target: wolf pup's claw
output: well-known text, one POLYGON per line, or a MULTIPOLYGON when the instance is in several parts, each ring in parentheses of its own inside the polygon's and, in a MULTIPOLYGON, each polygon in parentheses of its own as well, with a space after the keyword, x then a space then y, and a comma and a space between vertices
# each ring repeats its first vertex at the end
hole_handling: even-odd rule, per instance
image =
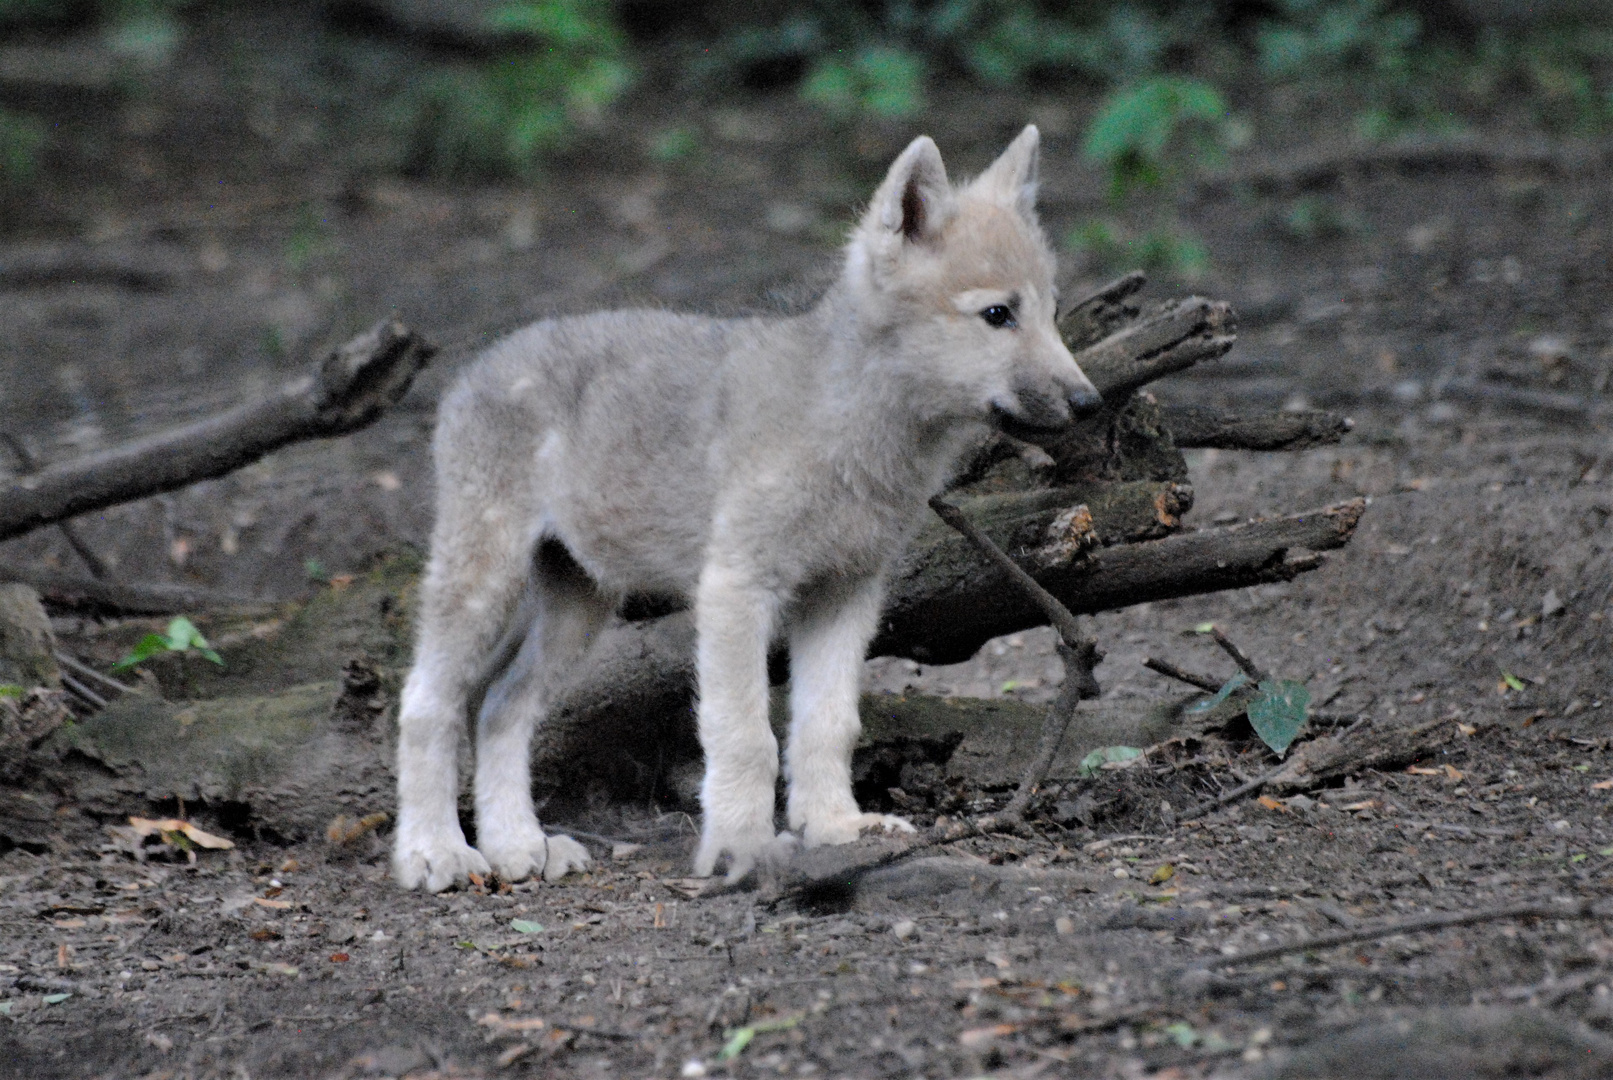
POLYGON ((428 892, 437 892, 467 881, 471 873, 486 875, 492 872, 488 862, 481 854, 462 840, 456 842, 443 840, 434 843, 419 841, 406 843, 400 835, 393 862, 394 876, 403 887, 410 889, 423 886, 428 892))
POLYGON ((591 859, 583 845, 570 837, 551 834, 548 838, 548 855, 543 870, 544 881, 553 882, 573 871, 583 871, 589 866, 591 859))
POLYGON ((694 876, 707 878, 713 874, 719 857, 725 853, 729 855, 729 863, 725 878, 729 882, 738 881, 760 864, 777 865, 788 861, 794 854, 798 845, 797 838, 787 831, 767 838, 761 838, 748 842, 704 836, 694 859, 694 876))
POLYGON ((862 813, 817 824, 808 823, 803 830, 804 843, 808 848, 849 843, 856 840, 865 833, 874 832, 889 834, 913 834, 917 831, 912 824, 898 816, 874 813, 862 813))
POLYGON ((573 870, 584 869, 591 859, 581 844, 569 837, 545 834, 535 827, 515 836, 489 837, 481 841, 481 851, 497 875, 503 880, 512 882, 539 875, 551 883, 573 870))

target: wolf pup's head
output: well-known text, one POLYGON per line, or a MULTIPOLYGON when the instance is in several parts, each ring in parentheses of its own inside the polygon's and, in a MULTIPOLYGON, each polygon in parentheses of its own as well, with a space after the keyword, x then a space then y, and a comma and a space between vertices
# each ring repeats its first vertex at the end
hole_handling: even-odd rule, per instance
POLYGON ((960 189, 952 187, 934 141, 921 135, 895 161, 850 240, 845 277, 862 326, 890 343, 925 412, 937 418, 989 419, 1013 435, 1058 428, 1101 404, 1098 392, 1079 367, 1056 330, 1055 256, 1035 216, 1039 132, 1029 125, 984 173, 960 189))

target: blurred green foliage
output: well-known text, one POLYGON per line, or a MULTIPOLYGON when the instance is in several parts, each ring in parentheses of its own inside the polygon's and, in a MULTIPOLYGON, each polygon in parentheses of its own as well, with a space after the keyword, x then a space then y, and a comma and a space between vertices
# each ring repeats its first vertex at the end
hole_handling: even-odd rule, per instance
MULTIPOLYGON (((416 174, 527 176, 584 130, 630 87, 653 49, 662 84, 726 96, 742 88, 787 89, 838 125, 913 121, 942 84, 1015 89, 1074 88, 1103 100, 1084 141, 1086 156, 1104 167, 1116 202, 1169 189, 1176 175, 1229 142, 1228 102, 1239 102, 1261 117, 1352 119, 1361 138, 1479 127, 1506 109, 1553 133, 1595 136, 1613 130, 1613 27, 1534 23, 1502 29, 1430 25, 1420 13, 1456 10, 1410 0, 1274 0, 1185 4, 1154 0, 810 0, 740 4, 725 0, 659 6, 654 28, 640 23, 644 7, 605 0, 509 0, 492 11, 476 48, 444 48, 347 24, 310 50, 348 53, 326 65, 331 70, 368 71, 353 90, 334 88, 329 101, 366 110, 364 135, 384 133, 387 166, 416 174)), ((183 46, 188 22, 230 11, 232 0, 0 0, 0 31, 94 33, 119 64, 126 90, 150 84, 183 46)), ((0 114, 0 166, 9 185, 28 181, 50 140, 52 127, 18 107, 0 114)), ((652 161, 691 162, 701 150, 696 126, 671 126, 643 144, 652 161)), ((327 138, 344 137, 327 123, 327 138)))
POLYGON ((46 139, 45 123, 36 117, 0 108, 0 186, 21 186, 32 180, 37 172, 39 155, 46 139))
POLYGON ((520 42, 489 62, 430 65, 396 97, 388 111, 389 124, 400 143, 402 164, 407 171, 452 175, 481 174, 530 175, 546 154, 564 146, 579 124, 594 119, 626 89, 635 75, 625 38, 606 0, 516 0, 497 9, 491 16, 492 28, 520 42))
POLYGON ((1190 154, 1201 161, 1219 155, 1228 112, 1226 101, 1214 87, 1198 79, 1181 76, 1152 76, 1114 91, 1101 103, 1086 132, 1081 152, 1087 161, 1102 166, 1108 174, 1110 199, 1118 203, 1134 192, 1161 188, 1171 178, 1183 154, 1190 154))
MULTIPOLYGON (((1229 121, 1228 105, 1219 91, 1200 79, 1177 75, 1155 75, 1112 91, 1100 104, 1084 135, 1082 154, 1087 161, 1102 167, 1108 178, 1108 200, 1118 209, 1137 195, 1166 188, 1184 172, 1188 160, 1198 165, 1218 158, 1237 130, 1229 121)), ((1066 237, 1066 245, 1111 268, 1140 268, 1172 274, 1187 281, 1197 280, 1208 268, 1208 252, 1166 209, 1156 209, 1153 222, 1139 232, 1112 218, 1090 219, 1077 225, 1066 237)))

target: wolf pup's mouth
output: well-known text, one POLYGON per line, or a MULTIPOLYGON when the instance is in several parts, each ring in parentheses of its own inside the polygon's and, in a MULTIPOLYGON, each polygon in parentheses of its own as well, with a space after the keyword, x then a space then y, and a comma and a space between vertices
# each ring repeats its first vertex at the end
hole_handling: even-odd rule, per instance
POLYGON ((1009 436, 1026 441, 1035 441, 1037 437, 1045 437, 1063 430, 1073 422, 1074 417, 1049 424, 1038 423, 1016 416, 999 404, 993 403, 990 407, 991 421, 996 428, 1009 436))

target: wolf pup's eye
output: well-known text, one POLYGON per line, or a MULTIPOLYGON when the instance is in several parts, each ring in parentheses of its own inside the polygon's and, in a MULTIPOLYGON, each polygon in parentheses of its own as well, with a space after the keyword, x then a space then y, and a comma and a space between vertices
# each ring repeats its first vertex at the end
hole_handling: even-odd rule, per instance
POLYGON ((989 306, 980 312, 980 315, 987 324, 995 328, 1014 328, 1017 324, 1012 309, 1006 305, 997 304, 989 306))

